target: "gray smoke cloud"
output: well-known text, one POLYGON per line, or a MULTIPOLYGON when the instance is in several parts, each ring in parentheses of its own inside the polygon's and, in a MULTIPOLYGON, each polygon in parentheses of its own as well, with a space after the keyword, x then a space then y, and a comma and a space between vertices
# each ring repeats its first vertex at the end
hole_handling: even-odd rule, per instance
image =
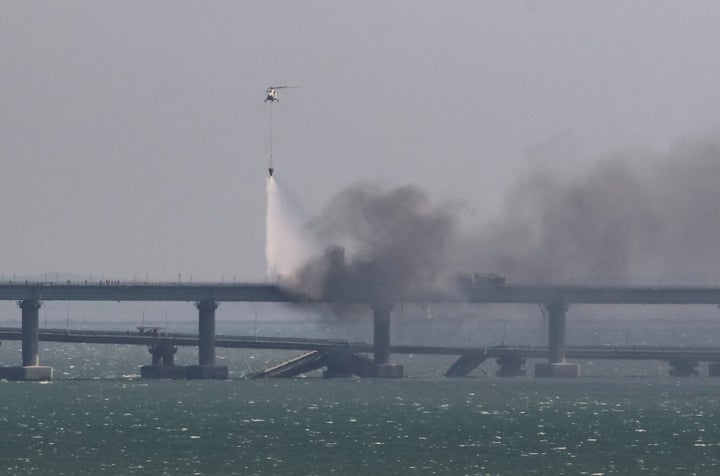
POLYGON ((433 204, 426 193, 413 185, 388 190, 367 184, 354 186, 333 198, 322 215, 309 226, 317 239, 325 245, 323 252, 312 258, 291 275, 281 277, 280 284, 300 294, 337 302, 392 302, 407 292, 450 284, 458 274, 497 273, 516 283, 665 284, 715 284, 720 272, 720 143, 714 138, 682 143, 664 155, 636 152, 620 154, 602 161, 582 177, 562 177, 547 170, 533 170, 512 189, 500 220, 483 224, 475 233, 459 235, 460 218, 465 207, 454 204, 433 204))
POLYGON ((517 185, 509 197, 503 219, 486 226, 475 238, 464 240, 462 258, 455 261, 500 273, 517 282, 557 282, 582 281, 596 283, 714 284, 720 273, 720 146, 716 138, 706 138, 677 145, 665 155, 636 152, 617 155, 600 163, 584 177, 563 180, 546 171, 536 171, 517 185))
POLYGON ((391 303, 399 296, 415 289, 422 289, 433 285, 446 265, 449 246, 456 238, 458 215, 454 213, 450 204, 442 205, 433 204, 425 192, 414 186, 405 186, 388 190, 368 184, 358 184, 342 192, 332 199, 322 215, 309 226, 318 241, 326 245, 323 253, 312 258, 291 275, 280 277, 280 284, 301 294, 333 301, 391 303))

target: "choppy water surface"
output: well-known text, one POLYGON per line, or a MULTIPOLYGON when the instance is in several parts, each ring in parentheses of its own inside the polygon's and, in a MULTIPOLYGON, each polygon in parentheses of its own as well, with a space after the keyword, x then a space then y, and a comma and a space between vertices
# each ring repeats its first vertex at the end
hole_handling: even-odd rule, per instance
POLYGON ((0 474, 341 474, 717 474, 720 467, 720 437, 719 382, 712 379, 639 378, 555 380, 473 378, 469 379, 340 380, 304 379, 261 381, 143 381, 133 378, 105 380, 57 380, 51 383, 0 382, 0 474))
MULTIPOLYGON (((370 379, 324 380, 320 378, 262 381, 238 380, 243 374, 262 369, 297 353, 258 350, 218 349, 218 362, 229 366, 233 381, 143 381, 138 378, 139 366, 151 362, 145 346, 41 343, 40 362, 54 367, 56 380, 48 384, 0 381, 0 474, 90 474, 389 475, 538 474, 553 475, 720 474, 720 379, 708 378, 705 362, 699 366, 702 378, 670 379, 666 362, 583 361, 579 380, 494 379, 495 362, 487 361, 467 379, 441 378, 456 356, 392 356, 394 362, 404 363, 408 379, 388 381, 370 379)), ((603 318, 591 322, 573 321, 568 333, 570 342, 581 344, 684 345, 718 345, 720 328, 715 321, 672 324, 607 322, 603 318)), ((409 327, 401 322, 394 324, 393 342, 455 345, 542 344, 547 341, 542 320, 534 327, 513 321, 470 322, 448 329, 429 319, 409 327)), ((268 323, 228 322, 217 332, 370 340, 371 327, 272 326, 268 323)), ((19 365, 20 343, 7 340, 0 347, 0 365, 19 365)), ((198 362, 196 348, 179 348, 176 363, 185 365, 198 362)), ((173 331, 196 332, 196 322, 190 320, 185 328, 173 322, 173 331)), ((118 324, 118 329, 134 329, 134 324, 118 324)))

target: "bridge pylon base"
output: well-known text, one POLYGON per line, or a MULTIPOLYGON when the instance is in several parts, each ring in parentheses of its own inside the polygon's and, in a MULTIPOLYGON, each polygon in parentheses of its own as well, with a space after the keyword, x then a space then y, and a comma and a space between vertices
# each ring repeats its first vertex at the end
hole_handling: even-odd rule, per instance
POLYGON ((185 367, 185 372, 186 378, 191 379, 228 379, 229 375, 228 366, 212 365, 190 365, 185 367))
POLYGON ((506 356, 508 357, 502 357, 495 359, 499 367, 496 373, 496 377, 516 377, 525 376, 526 374, 524 367, 526 360, 524 357, 506 356))
POLYGON ((327 368, 323 373, 323 378, 349 378, 353 376, 353 371, 354 363, 352 354, 348 353, 340 353, 342 354, 328 355, 325 359, 327 368))
POLYGON ((53 368, 48 366, 14 366, 12 367, 0 367, 0 379, 20 381, 47 381, 52 380, 53 374, 53 368))
POLYGON ((186 370, 184 366, 168 365, 144 365, 146 366, 141 366, 140 371, 141 378, 154 379, 186 379, 186 370))
POLYGON ((669 374, 672 377, 697 377, 699 374, 697 367, 699 363, 697 360, 685 359, 671 359, 669 362, 670 365, 669 374))
POLYGON ((397 364, 386 364, 377 364, 377 378, 403 378, 404 374, 404 369, 403 365, 397 364))
POLYGON ((349 378, 353 377, 352 371, 343 369, 331 369, 333 370, 328 369, 328 370, 323 371, 323 378, 349 378))
POLYGON ((563 378, 575 378, 579 377, 580 371, 580 367, 578 364, 570 363, 550 363, 544 362, 535 364, 535 370, 534 375, 535 377, 548 378, 558 377, 563 378))

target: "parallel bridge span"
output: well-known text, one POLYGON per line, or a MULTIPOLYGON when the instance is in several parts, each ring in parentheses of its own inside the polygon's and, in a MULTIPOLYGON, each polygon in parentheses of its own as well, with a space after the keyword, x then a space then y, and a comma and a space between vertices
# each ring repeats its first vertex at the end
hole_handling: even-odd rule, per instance
MULTIPOLYGON (((51 379, 52 368, 39 368, 38 347, 39 334, 38 311, 44 301, 176 301, 195 302, 198 309, 198 328, 199 366, 189 366, 187 375, 193 378, 227 378, 227 367, 215 364, 215 311, 219 302, 323 302, 292 293, 273 283, 142 283, 132 282, 76 283, 68 281, 64 283, 42 282, 0 282, 0 300, 17 300, 22 311, 22 368, 0 368, 0 376, 27 379, 51 379)), ((720 305, 720 287, 669 287, 557 285, 494 285, 467 283, 452 290, 435 289, 408 293, 395 297, 395 302, 451 303, 455 302, 543 304, 548 314, 548 363, 536 364, 535 376, 578 376, 579 366, 565 362, 566 357, 585 358, 565 345, 565 325, 568 306, 572 304, 663 304, 686 305, 695 304, 720 305)), ((367 303, 373 309, 373 362, 355 360, 358 369, 363 368, 362 373, 393 377, 402 376, 402 367, 388 363, 390 354, 400 350, 390 345, 390 313, 393 303, 374 302, 358 289, 330 302, 367 303), (374 370, 367 372, 368 365, 374 365, 374 370)), ((531 351, 518 350, 512 355, 500 355, 510 373, 517 372, 521 358, 531 357, 531 351)), ((469 368, 485 357, 475 352, 461 355, 453 372, 469 368)), ((329 364, 330 373, 343 372, 344 362, 334 361, 329 364)), ((172 354, 164 354, 163 361, 172 362, 172 354)), ((677 371, 687 375, 692 369, 685 368, 677 371)), ((154 365, 161 354, 153 355, 154 365)), ((314 356, 307 361, 317 363, 314 356)))
MULTIPOLYGON (((668 360, 676 358, 704 361, 720 361, 720 348, 704 346, 616 346, 590 345, 588 346, 567 346, 566 353, 569 358, 580 359, 641 360, 668 360)), ((199 340, 197 335, 180 333, 172 333, 165 335, 153 335, 127 331, 100 331, 53 329, 43 329, 39 331, 39 341, 50 342, 64 342, 98 344, 139 345, 168 344, 178 346, 198 346, 199 340)), ((373 343, 353 342, 336 339, 312 339, 308 338, 217 335, 215 343, 216 347, 231 348, 334 352, 349 352, 372 353, 373 343)), ((444 355, 457 355, 478 354, 490 358, 512 357, 535 358, 546 358, 549 352, 547 347, 502 345, 485 347, 410 345, 393 345, 390 350, 394 354, 444 355)), ((22 336, 21 330, 16 328, 0 328, 0 340, 19 341, 22 336)))

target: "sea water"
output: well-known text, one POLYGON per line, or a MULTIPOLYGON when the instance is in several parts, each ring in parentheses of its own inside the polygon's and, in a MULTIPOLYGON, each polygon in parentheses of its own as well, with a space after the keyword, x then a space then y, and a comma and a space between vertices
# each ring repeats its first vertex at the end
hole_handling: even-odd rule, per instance
POLYGON ((586 378, 567 380, 518 378, 410 379, 395 380, 361 379, 328 380, 316 378, 255 381, 146 381, 132 377, 94 380, 56 380, 50 383, 0 382, 0 474, 186 474, 291 475, 490 474, 653 474, 717 474, 720 467, 720 382, 708 379, 636 378, 586 378))
MULTIPOLYGON (((509 475, 542 474, 553 475, 720 474, 720 379, 708 378, 705 364, 701 364, 699 378, 671 378, 666 362, 580 361, 582 377, 577 379, 495 378, 495 362, 487 361, 468 378, 450 379, 441 376, 457 356, 392 355, 392 361, 404 364, 407 378, 398 380, 362 379, 322 379, 318 372, 290 380, 242 380, 243 375, 282 361, 298 352, 217 348, 218 363, 230 367, 230 381, 161 381, 139 379, 139 366, 151 361, 145 346, 41 343, 40 363, 54 367, 56 379, 48 383, 0 381, 0 474, 54 474, 355 475, 509 475)), ((651 325, 618 331, 616 325, 603 327, 600 321, 582 331, 581 322, 574 323, 572 341, 580 343, 718 345, 717 326, 711 322, 676 327, 651 325)), ((353 340, 369 340, 369 331, 335 326, 239 322, 226 329, 219 325, 221 333, 331 337, 349 336, 353 340)), ((456 330, 455 345, 493 345, 505 339, 512 344, 534 343, 517 328, 500 321, 456 330)), ((412 333, 398 319, 392 335, 395 343, 444 344, 429 338, 445 334, 433 331, 433 319, 422 324, 426 327, 412 333)), ((20 343, 7 340, 0 347, 0 365, 19 365, 20 343)), ((185 365, 198 362, 196 348, 179 348, 176 363, 185 365)), ((173 322, 174 331, 192 331, 196 323, 188 322, 186 328, 173 322)), ((534 332, 540 344, 546 339, 539 324, 534 332)), ((105 321, 98 328, 112 327, 105 321)))

